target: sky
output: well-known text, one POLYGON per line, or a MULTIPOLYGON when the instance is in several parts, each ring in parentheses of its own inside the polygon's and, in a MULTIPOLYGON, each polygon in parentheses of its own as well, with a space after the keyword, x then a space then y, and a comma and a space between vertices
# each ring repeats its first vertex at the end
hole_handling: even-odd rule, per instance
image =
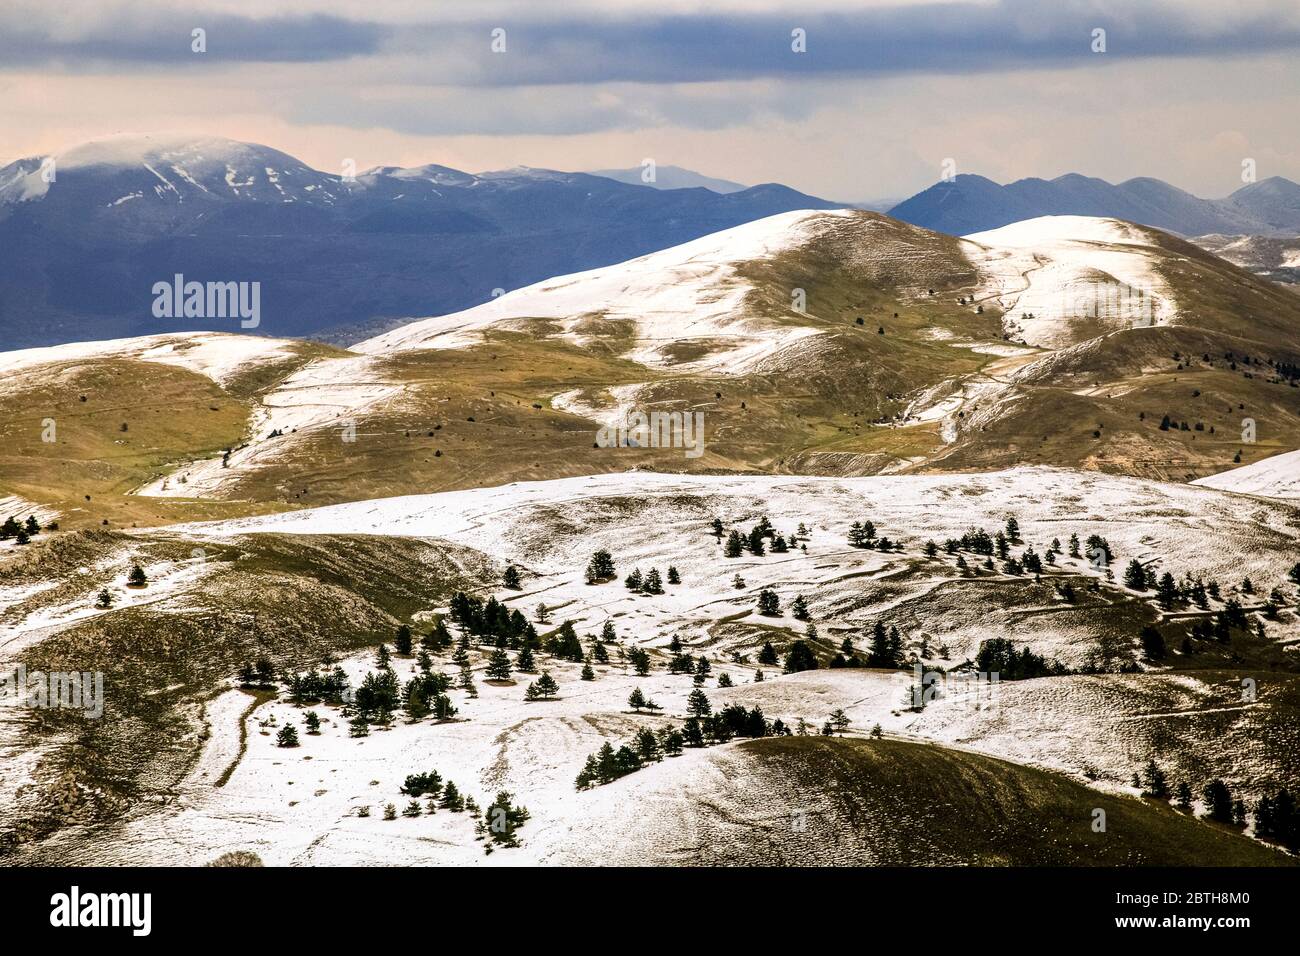
POLYGON ((1079 172, 1115 181, 1151 175, 1212 199, 1242 186, 1242 162, 1253 159, 1257 177, 1300 178, 1300 4, 1293 0, 717 0, 366 0, 38 0, 5 0, 0 12, 0 162, 59 151, 98 136, 137 132, 193 132, 255 142, 283 150, 320 169, 437 163, 474 172, 522 165, 573 170, 638 166, 647 159, 745 183, 780 182, 825 198, 851 202, 905 197, 937 181, 947 167, 1000 181, 1079 172), (194 30, 203 30, 206 50, 195 52, 194 30))

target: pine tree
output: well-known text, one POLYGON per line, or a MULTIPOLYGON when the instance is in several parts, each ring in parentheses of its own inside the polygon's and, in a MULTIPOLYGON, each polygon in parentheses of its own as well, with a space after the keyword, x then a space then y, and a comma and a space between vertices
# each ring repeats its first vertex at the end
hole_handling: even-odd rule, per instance
POLYGON ((722 521, 718 518, 715 517, 712 521, 711 526, 712 532, 716 538, 721 539, 724 532, 724 527, 722 521))
POLYGON ((796 595, 792 601, 790 607, 791 615, 797 620, 802 621, 806 621, 810 620, 810 613, 805 598, 801 595, 796 595))
POLYGON ((592 649, 592 657, 597 664, 609 664, 609 655, 605 645, 600 642, 594 642, 592 649))
POLYGON ((724 550, 725 557, 731 558, 740 557, 744 549, 743 540, 738 531, 732 530, 727 540, 724 550))
POLYGON ((751 530, 748 540, 748 547, 751 553, 756 556, 764 556, 766 549, 764 541, 765 537, 761 528, 757 526, 751 530))
POLYGON ((794 673, 819 668, 816 658, 804 640, 795 640, 788 648, 783 665, 785 673, 794 673))
POLYGON ((580 679, 584 681, 594 681, 596 676, 595 673, 590 664, 584 664, 584 665, 580 673, 580 679))
POLYGON ((1145 656, 1151 660, 1160 660, 1166 656, 1166 646, 1163 637, 1157 629, 1148 625, 1143 627, 1140 633, 1140 640, 1145 656))
POLYGON ((1143 795, 1155 799, 1168 799, 1169 795, 1166 776, 1155 763, 1154 760, 1149 760, 1143 772, 1143 780, 1144 786, 1143 795))
POLYGON ((517 832, 530 817, 529 812, 523 807, 513 803, 513 795, 506 791, 500 791, 490 805, 485 809, 477 827, 480 833, 500 847, 519 847, 517 832))
POLYGON ((517 654, 514 666, 515 670, 526 673, 530 673, 534 672, 536 668, 533 650, 525 643, 519 650, 517 654))
POLYGON ((630 695, 628 699, 628 704, 638 713, 645 707, 646 701, 644 694, 640 688, 636 687, 630 695))
POLYGON ((778 656, 776 651, 770 640, 764 642, 758 656, 758 662, 765 665, 774 666, 779 663, 778 656))
POLYGON ((391 656, 386 643, 381 643, 378 647, 376 655, 376 666, 382 669, 391 669, 391 656))
POLYGON ((1005 526, 1005 535, 1008 540, 1012 542, 1020 542, 1020 530, 1018 521, 1014 515, 1008 517, 1005 526))
POLYGON ((1190 787, 1186 781, 1182 781, 1177 785, 1176 792, 1176 805, 1181 810, 1186 811, 1191 810, 1192 792, 1190 787))
POLYGON ((611 621, 606 620, 602 626, 601 641, 607 643, 613 643, 616 639, 616 634, 614 626, 611 621))
POLYGON ((611 555, 608 551, 601 549, 593 553, 586 570, 586 582, 590 585, 601 583, 613 579, 616 575, 615 566, 611 555))
POLYGON ((280 730, 277 736, 277 746, 284 748, 290 748, 299 746, 299 740, 296 728, 293 724, 285 724, 280 730))
POLYGON ((726 673, 719 674, 717 685, 720 688, 728 688, 733 686, 732 678, 726 673))
POLYGON ((413 647, 412 633, 410 627, 405 624, 401 624, 397 629, 394 642, 395 649, 398 654, 405 656, 411 655, 413 647))
POLYGON ((485 672, 487 679, 498 680, 506 680, 510 679, 511 667, 510 660, 504 650, 496 649, 489 655, 487 667, 485 672))
POLYGON ((1232 823, 1232 799, 1230 791, 1226 784, 1220 779, 1216 778, 1206 785, 1203 792, 1203 799, 1209 811, 1209 818, 1219 822, 1232 823))
POLYGON ((688 712, 692 717, 699 718, 706 717, 711 714, 712 710, 710 702, 702 690, 697 688, 691 692, 687 699, 687 706, 688 712))
POLYGON ((664 591, 659 571, 655 568, 651 568, 644 580, 643 587, 644 592, 648 594, 655 595, 662 594, 664 591))
POLYGON ((318 714, 314 711, 307 711, 304 716, 304 721, 308 735, 319 735, 321 722, 318 714))
POLYGON ((850 720, 842 709, 838 708, 830 714, 830 722, 837 732, 842 735, 849 725, 850 720))
POLYGON ((675 566, 670 565, 667 570, 667 583, 670 585, 679 585, 681 581, 679 573, 675 566))
POLYGON ((531 700, 540 699, 549 699, 555 697, 558 692, 558 685, 548 672, 544 671, 540 677, 528 686, 525 698, 531 700))
POLYGON ((1138 591, 1146 591, 1146 571, 1142 564, 1136 559, 1132 559, 1127 566, 1123 576, 1123 582, 1126 587, 1138 591))
POLYGON ((112 594, 107 588, 104 588, 98 593, 95 606, 101 609, 107 609, 111 607, 114 602, 114 598, 112 594))
POLYGON ((521 578, 518 569, 513 565, 507 565, 502 578, 503 587, 513 590, 517 590, 521 589, 521 578))
POLYGON ((763 589, 759 595, 757 605, 757 610, 760 615, 767 616, 780 616, 780 608, 778 595, 774 591, 767 589, 763 589))
POLYGON ((468 697, 473 698, 477 698, 477 691, 473 677, 471 668, 468 661, 460 667, 458 683, 459 688, 466 692, 468 697))
POLYGON ((443 788, 440 802, 440 806, 453 812, 460 812, 464 809, 465 801, 458 788, 454 782, 448 781, 443 788))
POLYGON ((1157 600, 1161 607, 1166 610, 1172 609, 1178 600, 1178 590, 1174 579, 1171 573, 1165 572, 1161 577, 1157 586, 1157 600))
POLYGON ((147 575, 138 563, 132 566, 128 575, 127 584, 133 587, 143 587, 147 582, 147 575))

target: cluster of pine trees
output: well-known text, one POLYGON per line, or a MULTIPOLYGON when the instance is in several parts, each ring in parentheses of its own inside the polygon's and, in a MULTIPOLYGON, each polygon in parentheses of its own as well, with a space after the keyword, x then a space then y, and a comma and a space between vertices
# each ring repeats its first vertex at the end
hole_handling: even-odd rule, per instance
POLYGON ((1026 646, 1017 651, 1013 642, 1006 638, 993 638, 981 642, 975 661, 977 671, 990 674, 997 673, 999 680, 1017 680, 1049 676, 1069 675, 1069 669, 1057 661, 1047 659, 1033 652, 1026 646))
POLYGON ((510 610, 493 596, 484 602, 459 590, 450 600, 449 611, 451 620, 469 634, 483 642, 496 644, 503 647, 517 648, 525 641, 537 642, 537 634, 535 629, 519 610, 510 610))
MULTIPOLYGON (((664 594, 663 578, 657 568, 652 568, 643 576, 639 569, 635 569, 626 577, 624 582, 626 587, 635 593, 650 595, 664 594)), ((672 585, 680 584, 680 576, 675 566, 669 566, 667 572, 667 584, 672 585)))
POLYGON ((731 704, 715 713, 706 695, 697 688, 689 695, 687 703, 689 716, 680 729, 665 726, 657 731, 644 727, 638 730, 632 740, 616 749, 608 742, 588 758, 576 781, 577 788, 581 790, 611 782, 668 756, 678 756, 684 747, 703 747, 727 742, 732 739, 790 735, 791 731, 780 719, 769 722, 757 705, 748 710, 738 704, 731 704))
MULTIPOLYGON (((1294 800, 1285 787, 1272 796, 1266 794, 1259 799, 1254 808, 1255 835, 1261 839, 1280 844, 1294 852, 1300 849, 1300 820, 1294 800)), ((1234 798, 1230 787, 1220 778, 1215 778, 1203 786, 1201 795, 1208 819, 1244 828, 1249 820, 1245 800, 1234 798)), ((1133 774, 1132 785, 1146 797, 1157 800, 1174 800, 1176 806, 1185 812, 1192 811, 1192 788, 1186 781, 1180 782, 1171 792, 1166 775, 1153 760, 1149 760, 1142 770, 1133 774)))
MULTIPOLYGON (((8 517, 0 526, 0 541, 14 539, 16 544, 25 545, 43 529, 34 515, 30 515, 25 522, 20 523, 15 516, 8 517)), ((57 524, 51 524, 50 529, 57 530, 57 524)))
POLYGON ((342 668, 336 666, 331 672, 314 671, 292 674, 283 679, 290 701, 296 705, 323 703, 339 707, 343 706, 349 694, 350 682, 342 668))
POLYGON ((275 667, 268 657, 260 657, 254 662, 246 662, 241 665, 238 671, 238 679, 241 687, 249 689, 253 688, 268 689, 273 686, 275 679, 275 667))
POLYGON ((853 548, 872 549, 886 553, 904 551, 901 543, 892 541, 886 536, 877 536, 877 529, 870 519, 862 521, 854 521, 847 535, 847 541, 853 548))
POLYGON ((770 549, 772 553, 788 553, 791 548, 799 545, 800 538, 807 538, 807 531, 801 523, 798 531, 787 536, 777 532, 766 515, 761 517, 757 524, 746 534, 735 528, 727 533, 721 519, 715 518, 712 523, 711 531, 720 542, 726 533, 726 539, 723 551, 725 557, 734 558, 742 556, 746 551, 755 556, 763 556, 770 549))
POLYGON ((1257 837, 1280 844, 1293 852, 1300 852, 1300 816, 1297 812, 1295 801, 1285 787, 1272 796, 1266 795, 1260 798, 1255 809, 1255 832, 1257 837))

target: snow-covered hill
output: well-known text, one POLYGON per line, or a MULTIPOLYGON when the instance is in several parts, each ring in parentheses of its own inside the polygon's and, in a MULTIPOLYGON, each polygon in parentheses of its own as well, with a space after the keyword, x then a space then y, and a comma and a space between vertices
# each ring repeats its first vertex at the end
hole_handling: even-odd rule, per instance
POLYGON ((300 344, 292 340, 210 332, 173 333, 0 352, 0 389, 16 381, 15 377, 43 366, 65 366, 69 364, 117 359, 129 359, 178 366, 206 376, 219 384, 225 384, 235 375, 252 367, 291 358, 300 344))
POLYGON ((1169 323, 1178 313, 1179 307, 1172 289, 1159 273, 1159 262, 1169 254, 1157 246, 1154 230, 1111 219, 1076 216, 1047 216, 964 237, 976 246, 968 254, 985 276, 985 294, 994 296, 1006 314, 1006 327, 1027 344, 1056 349, 1107 331, 1169 323))
POLYGON ((354 346, 357 351, 380 354, 396 350, 463 347, 478 341, 482 332, 490 328, 517 328, 526 319, 557 320, 566 336, 580 343, 585 339, 581 326, 593 319, 609 321, 624 320, 634 324, 637 343, 627 357, 648 364, 737 372, 755 367, 765 357, 809 335, 812 329, 781 325, 756 315, 745 303, 753 287, 736 273, 738 265, 799 247, 826 229, 831 220, 852 215, 847 211, 799 211, 769 217, 606 268, 549 279, 503 295, 489 303, 458 313, 414 322, 354 346), (725 340, 728 344, 701 361, 681 363, 668 359, 673 346, 685 340, 725 340))
POLYGON ((1272 456, 1255 463, 1197 480, 1194 484, 1225 491, 1282 499, 1300 499, 1300 450, 1272 456))

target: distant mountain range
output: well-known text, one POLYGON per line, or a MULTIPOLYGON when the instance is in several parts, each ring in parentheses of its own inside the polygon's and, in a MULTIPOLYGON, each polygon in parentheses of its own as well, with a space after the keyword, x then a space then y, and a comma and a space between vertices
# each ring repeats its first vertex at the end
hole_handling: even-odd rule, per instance
MULTIPOLYGON (((153 288, 178 276, 202 283, 260 282, 260 334, 350 343, 382 332, 411 317, 454 313, 542 279, 607 266, 778 213, 846 207, 775 183, 750 187, 672 166, 658 166, 655 184, 640 183, 641 169, 577 173, 524 167, 474 174, 439 165, 375 167, 352 175, 320 171, 269 147, 217 138, 142 135, 95 140, 51 157, 31 157, 0 168, 0 350, 149 333, 198 330, 239 331, 239 321, 222 318, 155 318, 153 288)), ((1300 235, 1300 186, 1277 177, 1244 187, 1224 200, 1204 200, 1155 179, 1133 179, 1119 185, 1074 174, 1053 180, 1027 179, 1003 186, 974 174, 936 185, 888 209, 892 217, 936 231, 962 236, 1045 215, 1087 215, 1127 220, 1186 235, 1300 235)), ((1292 265, 1284 250, 1273 271, 1292 265)))
POLYGON ((94 141, 53 156, 20 160, 0 169, 0 350, 154 332, 203 329, 239 331, 232 320, 154 318, 152 286, 181 273, 188 282, 261 282, 261 333, 349 341, 382 331, 408 317, 458 311, 544 278, 607 265, 784 211, 835 208, 837 204, 770 183, 723 194, 706 189, 656 189, 589 174, 522 168, 474 174, 435 165, 373 168, 351 176, 322 172, 269 147, 215 138, 127 136, 94 141))
POLYGON ((889 215, 910 223, 954 235, 964 235, 1046 215, 1082 215, 1121 219, 1188 236, 1216 233, 1230 235, 1300 235, 1300 185, 1278 176, 1245 186, 1222 200, 1204 200, 1158 179, 1141 176, 1116 185, 1100 179, 1073 173, 1050 180, 1027 178, 1003 186, 980 175, 959 175, 949 182, 940 182, 889 209, 889 215))
POLYGON ((658 189, 704 188, 720 194, 725 194, 742 191, 748 187, 734 181, 706 176, 684 168, 669 165, 656 167, 654 181, 648 183, 643 181, 644 170, 640 167, 624 169, 607 169, 590 171, 591 175, 599 176, 634 185, 648 185, 658 189))

